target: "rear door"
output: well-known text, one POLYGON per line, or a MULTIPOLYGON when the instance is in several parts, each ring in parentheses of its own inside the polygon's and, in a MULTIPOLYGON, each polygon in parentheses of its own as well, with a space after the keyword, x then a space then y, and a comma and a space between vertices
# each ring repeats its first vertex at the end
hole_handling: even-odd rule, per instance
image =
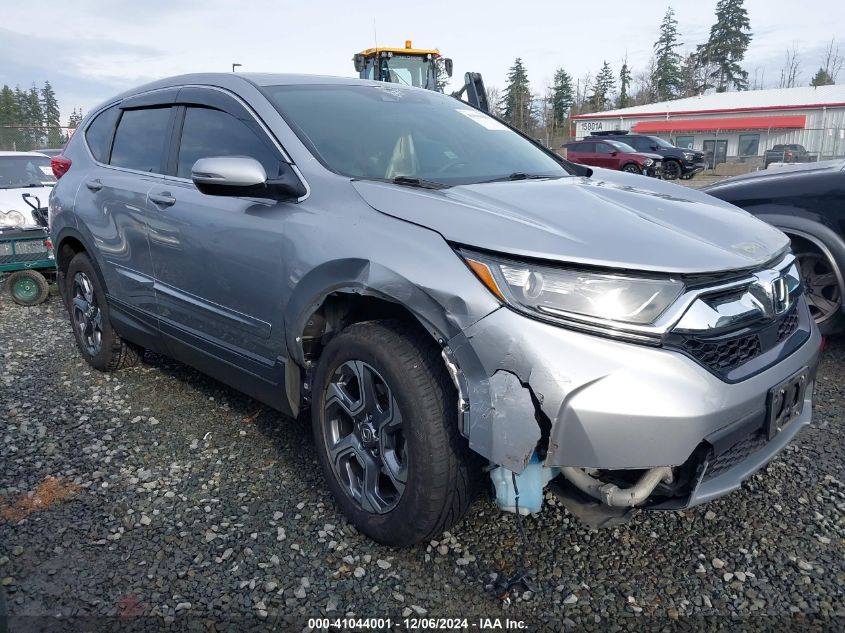
MULTIPOLYGON (((286 216, 296 211, 296 204, 262 199, 209 196, 198 191, 190 178, 192 165, 200 158, 220 156, 249 156, 261 162, 270 179, 278 176, 283 154, 247 107, 221 91, 190 87, 180 94, 167 180, 151 188, 150 199, 155 208, 150 220, 150 241, 161 329, 172 337, 175 355, 214 374, 236 366, 257 381, 260 387, 281 396, 284 390, 277 387, 282 378, 285 349, 282 296, 290 274, 285 267, 285 252, 290 250, 284 230, 286 216)), ((268 400, 252 387, 241 384, 240 388, 268 400)))
POLYGON ((96 162, 79 189, 76 202, 77 211, 96 246, 109 295, 110 303, 148 325, 155 326, 156 305, 153 285, 153 270, 147 236, 148 192, 154 186, 164 182, 165 150, 171 130, 173 110, 168 102, 173 100, 176 91, 164 91, 160 94, 139 99, 132 98, 106 110, 95 118, 86 130, 86 140, 96 162))

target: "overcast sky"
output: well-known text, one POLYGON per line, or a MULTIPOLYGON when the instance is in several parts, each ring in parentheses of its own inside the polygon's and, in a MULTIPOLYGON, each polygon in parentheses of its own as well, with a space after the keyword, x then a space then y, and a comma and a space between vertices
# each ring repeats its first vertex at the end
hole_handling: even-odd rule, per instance
MULTIPOLYGON (((675 8, 684 51, 705 40, 712 22, 716 0, 672 2, 616 0, 569 2, 563 0, 462 2, 451 1, 359 3, 346 0, 317 0, 294 2, 278 0, 42 0, 33 3, 3 0, 0 24, 0 84, 28 86, 49 79, 55 88, 63 111, 63 123, 74 106, 86 110, 126 88, 163 76, 198 71, 230 71, 232 62, 241 63, 244 71, 272 71, 353 76, 352 54, 377 42, 381 45, 402 46, 407 38, 420 48, 431 47, 454 59, 456 89, 465 71, 481 71, 488 86, 503 87, 508 68, 517 56, 522 57, 535 93, 550 83, 555 69, 561 66, 577 78, 598 70, 605 58, 617 71, 625 53, 635 70, 646 67, 663 13, 670 4, 675 8)), ((836 34, 845 55, 845 3, 841 0, 745 0, 754 36, 744 64, 753 78, 755 70, 764 76, 765 87, 776 87, 787 48, 796 44, 802 64, 801 85, 806 85, 820 64, 823 48, 836 34)))

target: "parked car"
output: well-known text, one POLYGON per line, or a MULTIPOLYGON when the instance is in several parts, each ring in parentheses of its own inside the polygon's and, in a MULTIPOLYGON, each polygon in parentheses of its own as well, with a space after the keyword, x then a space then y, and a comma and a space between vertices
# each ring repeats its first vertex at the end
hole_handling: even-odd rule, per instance
POLYGON ((768 168, 771 163, 806 163, 814 161, 815 157, 809 153, 803 145, 797 144, 777 144, 765 152, 764 159, 764 168, 768 168))
POLYGON ((22 194, 27 194, 27 198, 37 199, 45 206, 56 179, 51 169, 50 158, 37 152, 18 152, 0 151, 0 227, 19 228, 42 226, 42 220, 39 216, 37 210, 27 203, 22 194))
POLYGON ((792 242, 792 250, 796 253, 811 313, 823 334, 835 334, 845 332, 845 306, 842 301, 845 294, 845 160, 826 161, 734 177, 704 188, 707 193, 738 206, 777 227, 787 234, 792 242))
POLYGON ((62 291, 80 352, 90 365, 104 372, 131 365, 146 348, 174 357, 294 417, 309 407, 317 455, 337 504, 360 530, 383 543, 406 545, 434 538, 466 513, 484 471, 490 471, 501 507, 519 512, 539 510, 545 483, 554 478, 568 507, 583 509, 588 498, 593 516, 630 516, 630 508, 667 509, 693 506, 728 493, 773 457, 809 422, 820 337, 809 313, 788 239, 782 232, 707 194, 622 172, 596 171, 566 161, 494 118, 444 94, 379 82, 291 75, 226 73, 169 78, 127 92, 92 110, 53 165, 58 181, 49 204, 62 291))
POLYGON ((633 147, 636 151, 657 154, 661 156, 663 161, 663 178, 667 180, 684 179, 691 179, 698 173, 704 170, 706 166, 703 152, 688 149, 678 148, 660 137, 638 134, 632 134, 623 130, 592 132, 590 137, 621 141, 633 147))
POLYGON ((640 153, 635 150, 629 145, 616 140, 588 139, 581 141, 571 142, 562 146, 567 150, 567 159, 575 163, 600 167, 656 177, 662 175, 662 157, 656 154, 640 153))

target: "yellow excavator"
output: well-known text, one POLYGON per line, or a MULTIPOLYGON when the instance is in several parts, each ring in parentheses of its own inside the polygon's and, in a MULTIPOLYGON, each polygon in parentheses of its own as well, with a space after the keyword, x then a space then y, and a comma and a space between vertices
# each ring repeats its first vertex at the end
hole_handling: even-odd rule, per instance
MULTIPOLYGON (((354 55, 353 59, 354 67, 360 78, 418 87, 442 92, 443 78, 438 75, 445 72, 446 77, 452 77, 453 65, 452 59, 443 57, 437 49, 414 49, 411 40, 405 40, 405 48, 391 47, 376 47, 366 49, 354 55)), ((489 111, 486 92, 481 75, 477 73, 466 73, 464 79, 464 87, 451 95, 460 100, 465 94, 468 104, 485 111, 489 111)))

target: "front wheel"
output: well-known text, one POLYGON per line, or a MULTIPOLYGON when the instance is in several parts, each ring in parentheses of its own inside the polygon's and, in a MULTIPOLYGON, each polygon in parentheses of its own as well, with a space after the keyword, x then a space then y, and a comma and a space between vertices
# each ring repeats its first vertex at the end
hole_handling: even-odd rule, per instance
POLYGON ((680 163, 674 160, 664 161, 663 170, 663 178, 666 180, 675 180, 681 177, 682 173, 682 169, 680 163))
POLYGON ((813 252, 796 253, 800 272, 805 288, 806 296, 811 315, 816 322, 822 334, 827 335, 837 334, 845 329, 845 316, 842 312, 843 300, 842 291, 835 269, 827 257, 820 253, 813 252))
POLYGON ((461 519, 473 500, 477 480, 467 443, 458 433, 457 398, 433 340, 398 320, 357 323, 341 332, 326 346, 315 374, 312 425, 318 454, 329 487, 340 508, 359 530, 378 542, 394 546, 407 546, 435 537, 461 519))
POLYGON ((12 299, 16 303, 22 306, 34 306, 43 303, 49 297, 49 287, 46 278, 39 272, 35 270, 23 270, 12 273, 7 280, 7 285, 12 299))
POLYGON ((623 166, 622 171, 629 173, 640 174, 642 173, 639 167, 636 164, 630 163, 623 166))

